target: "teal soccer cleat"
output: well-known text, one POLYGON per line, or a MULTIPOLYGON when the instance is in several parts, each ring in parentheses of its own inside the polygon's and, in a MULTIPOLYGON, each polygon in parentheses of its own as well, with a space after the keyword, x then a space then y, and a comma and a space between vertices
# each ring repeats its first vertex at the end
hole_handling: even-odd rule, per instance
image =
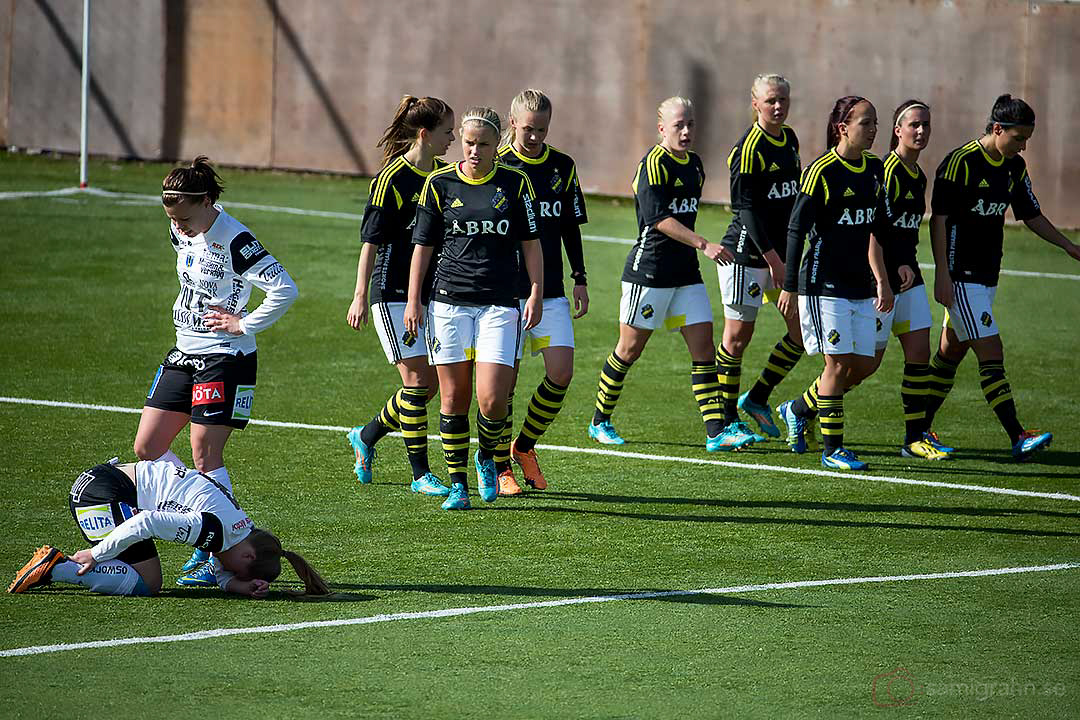
POLYGON ((201 565, 210 560, 210 554, 205 550, 195 549, 190 557, 182 567, 180 571, 182 575, 189 574, 201 565))
POLYGON ((772 410, 766 405, 760 405, 749 400, 749 391, 742 394, 738 399, 737 406, 739 410, 747 414, 750 418, 754 420, 765 435, 772 438, 779 438, 781 434, 779 429, 772 418, 772 410))
POLYGON ((483 501, 488 503, 493 502, 497 499, 498 493, 498 483, 496 470, 494 460, 490 458, 486 460, 482 460, 478 449, 474 457, 475 466, 477 474, 477 481, 480 495, 483 501))
POLYGON ((467 510, 471 507, 468 495, 464 485, 460 483, 453 483, 449 491, 448 497, 441 505, 442 510, 467 510))
POLYGON ((792 452, 800 454, 807 452, 806 429, 806 421, 796 416, 792 409, 793 401, 786 401, 775 409, 787 428, 787 443, 792 452))
POLYGON ((218 583, 215 576, 214 563, 208 561, 199 566, 195 570, 183 575, 176 580, 176 584, 181 586, 196 587, 217 587, 218 583))
POLYGON ((1034 453, 1045 449, 1049 447, 1053 438, 1052 433, 1046 432, 1041 433, 1037 431, 1025 431, 1018 441, 1012 446, 1012 454, 1015 460, 1024 461, 1031 457, 1034 453))
POLYGON ((446 487, 433 473, 429 472, 421 477, 413 480, 411 484, 411 492, 432 496, 438 496, 445 497, 450 495, 451 489, 446 487))
POLYGON ((347 438, 355 454, 355 463, 354 468, 358 481, 362 484, 372 483, 372 468, 375 457, 375 448, 367 445, 362 441, 361 436, 362 426, 357 426, 348 431, 347 438))
POLYGON ((867 463, 861 461, 856 457, 855 453, 842 447, 833 451, 832 455, 826 455, 823 451, 821 462, 824 468, 837 470, 863 470, 868 467, 867 463))
POLYGON ((621 445, 625 443, 624 439, 620 437, 609 420, 598 424, 589 423, 588 432, 589 437, 602 444, 621 445))
POLYGON ((718 435, 706 439, 706 450, 710 452, 735 451, 754 444, 756 436, 743 422, 734 422, 725 427, 718 435))

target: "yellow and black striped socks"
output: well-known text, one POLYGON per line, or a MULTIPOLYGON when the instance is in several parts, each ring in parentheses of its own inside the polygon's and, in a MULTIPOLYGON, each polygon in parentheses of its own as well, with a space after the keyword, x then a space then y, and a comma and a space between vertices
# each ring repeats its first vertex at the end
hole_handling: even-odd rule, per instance
POLYGON ((400 408, 404 388, 397 391, 388 399, 380 412, 361 429, 361 439, 367 446, 372 447, 389 432, 400 429, 400 408))
POLYGON ((468 490, 467 472, 469 441, 469 420, 467 415, 454 415, 440 414, 440 432, 445 460, 447 465, 450 484, 460 483, 468 490))
POLYGON ((626 376, 632 364, 620 359, 613 351, 607 359, 601 371, 598 386, 594 416, 592 421, 594 425, 610 420, 622 391, 626 376))
POLYGON ((930 367, 929 363, 919 363, 905 362, 900 392, 905 422, 905 445, 921 440, 924 431, 929 429, 926 419, 925 407, 928 389, 930 367))
POLYGON ((426 402, 427 402, 428 387, 403 387, 399 394, 400 427, 414 479, 419 478, 429 472, 427 433, 428 421, 426 402))
POLYGON ((717 364, 710 362, 701 362, 693 361, 691 371, 691 381, 693 393, 706 427, 706 431, 709 437, 715 437, 724 429, 723 414, 720 398, 720 384, 718 377, 717 364))
POLYGON ((824 448, 825 456, 831 455, 836 449, 843 447, 844 435, 844 420, 843 395, 819 395, 817 399, 819 412, 819 422, 824 448))
POLYGON ((507 404, 507 415, 493 455, 497 473, 501 473, 510 468, 510 446, 512 438, 513 422, 513 391, 508 395, 507 404))
POLYGON ((812 418, 816 416, 820 408, 818 390, 820 382, 820 377, 814 381, 804 393, 793 402, 792 406, 792 410, 796 416, 806 419, 812 418))
POLYGON ((987 402, 994 411, 1013 444, 1017 442, 1023 434, 1024 430, 1018 419, 1014 401, 1012 397, 1010 386, 1005 373, 1003 360, 979 362, 979 372, 982 390, 987 402))
POLYGON ((937 352, 931 361, 927 387, 926 401, 924 410, 926 427, 932 427, 934 418, 954 384, 956 374, 959 364, 953 362, 937 352))
POLYGON ((546 376, 537 387, 530 401, 522 427, 515 444, 516 448, 523 453, 534 448, 539 437, 545 432, 561 409, 568 389, 568 385, 559 385, 546 376))
POLYGON ((748 398, 751 402, 761 405, 768 405, 771 392, 790 372, 804 354, 804 349, 793 341, 790 334, 786 334, 775 345, 768 358, 759 378, 749 392, 748 398))
POLYGON ((740 387, 742 358, 734 356, 727 351, 721 343, 716 350, 716 364, 723 411, 723 422, 725 426, 739 420, 737 405, 740 387))
POLYGON ((479 451, 479 457, 486 460, 494 457, 506 419, 491 419, 478 411, 477 420, 479 451))

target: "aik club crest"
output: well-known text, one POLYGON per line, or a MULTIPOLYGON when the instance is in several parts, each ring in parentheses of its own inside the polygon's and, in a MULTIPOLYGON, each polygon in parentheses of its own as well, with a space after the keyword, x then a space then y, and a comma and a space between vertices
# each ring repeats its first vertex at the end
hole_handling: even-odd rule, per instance
POLYGON ((494 209, 500 212, 504 212, 508 207, 509 203, 506 196, 501 188, 496 188, 495 192, 490 203, 494 209))
POLYGON ((876 324, 876 331, 879 332, 882 330, 882 323, 880 318, 875 318, 876 324))
POLYGON ((827 339, 831 344, 836 345, 840 340, 840 336, 839 332, 834 329, 827 334, 827 339))
POLYGON ((562 184, 562 180, 557 170, 553 174, 551 180, 551 187, 554 192, 558 193, 562 184))
POLYGON ((411 348, 415 343, 418 337, 412 333, 406 330, 402 336, 401 340, 404 345, 411 348))
POLYGON ((980 318, 980 322, 986 327, 990 327, 993 321, 991 315, 987 312, 983 312, 980 318))
POLYGON ((643 317, 647 319, 652 317, 654 313, 654 308, 649 304, 645 304, 641 309, 641 313, 643 317))
POLYGON ((756 298, 762 292, 758 283, 755 282, 750 285, 748 289, 748 293, 752 298, 756 298))

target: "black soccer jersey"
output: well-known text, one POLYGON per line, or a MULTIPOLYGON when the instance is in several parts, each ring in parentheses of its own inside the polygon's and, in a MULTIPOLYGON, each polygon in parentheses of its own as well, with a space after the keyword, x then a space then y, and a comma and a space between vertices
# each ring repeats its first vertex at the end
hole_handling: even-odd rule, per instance
MULTIPOLYGON (((585 273, 585 268, 580 232, 565 233, 564 229, 569 225, 577 226, 587 222, 584 198, 579 184, 575 163, 571 157, 547 144, 536 159, 519 154, 510 144, 499 149, 498 161, 528 174, 536 195, 534 202, 544 259, 544 298, 564 297, 562 254, 564 245, 572 273, 585 273)), ((519 295, 527 298, 530 284, 523 261, 520 268, 519 295)))
POLYGON ((1023 222, 1041 215, 1040 206, 1034 194, 1024 160, 1020 155, 995 161, 985 151, 977 139, 949 153, 938 167, 932 197, 932 214, 946 216, 946 244, 948 267, 952 281, 997 286, 1003 247, 1003 227, 1005 211, 1011 204, 1015 218, 1023 222))
MULTIPOLYGON (((371 183, 370 192, 361 227, 361 241, 377 246, 375 263, 370 285, 369 300, 371 304, 382 302, 406 302, 412 251, 412 229, 421 190, 429 173, 416 168, 401 155, 393 159, 376 174, 371 183)), ((424 284, 422 301, 427 304, 435 265, 433 261, 424 284)), ((435 170, 447 166, 444 161, 435 158, 435 170)))
POLYGON ((496 162, 491 172, 482 179, 474 180, 463 174, 458 163, 433 172, 426 181, 421 192, 413 235, 414 244, 440 248, 431 299, 451 304, 475 306, 494 305, 517 307, 518 248, 521 242, 538 238, 539 231, 533 204, 535 195, 529 177, 517 170, 496 162))
POLYGON ((635 193, 635 203, 639 232, 636 242, 627 259, 621 280, 649 287, 677 287, 702 283, 696 249, 669 237, 656 229, 656 224, 668 217, 674 218, 691 230, 695 229, 696 218, 705 176, 702 163, 697 153, 689 152, 685 158, 678 157, 660 145, 655 145, 639 164, 632 186, 635 193))
POLYGON ((883 228, 887 228, 887 213, 885 196, 882 190, 882 165, 880 159, 865 150, 858 166, 842 158, 833 149, 818 158, 804 171, 788 229, 785 290, 806 295, 835 297, 855 300, 875 297, 875 286, 868 258, 870 233, 883 237, 883 228), (808 244, 806 254, 798 264, 805 239, 808 244))
POLYGON ((791 212, 798 190, 800 164, 798 140, 793 130, 784 124, 780 138, 772 137, 756 122, 743 135, 735 145, 728 157, 730 176, 732 220, 721 242, 733 253, 737 264, 757 268, 767 267, 762 254, 773 248, 783 260, 786 254, 786 235, 791 212))
POLYGON ((893 150, 884 159, 884 187, 888 200, 889 216, 886 237, 878 239, 883 249, 886 268, 891 288, 894 293, 900 292, 899 266, 909 265, 915 273, 913 288, 924 284, 917 258, 917 247, 919 240, 919 229, 926 207, 925 195, 927 184, 927 179, 921 168, 916 164, 914 171, 908 167, 893 150))

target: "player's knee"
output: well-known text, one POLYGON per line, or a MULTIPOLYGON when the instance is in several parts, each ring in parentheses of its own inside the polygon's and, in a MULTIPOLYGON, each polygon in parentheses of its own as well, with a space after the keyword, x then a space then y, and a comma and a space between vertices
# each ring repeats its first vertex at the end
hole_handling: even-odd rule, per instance
POLYGON ((140 437, 136 437, 133 446, 134 453, 139 460, 155 460, 165 452, 164 448, 160 451, 149 441, 140 437))
POLYGON ((555 384, 565 387, 570 384, 573 376, 573 365, 548 369, 546 374, 549 380, 555 384))
POLYGON ((627 363, 632 363, 639 359, 643 349, 644 345, 635 343, 625 343, 621 342, 616 346, 615 353, 621 360, 627 363))

